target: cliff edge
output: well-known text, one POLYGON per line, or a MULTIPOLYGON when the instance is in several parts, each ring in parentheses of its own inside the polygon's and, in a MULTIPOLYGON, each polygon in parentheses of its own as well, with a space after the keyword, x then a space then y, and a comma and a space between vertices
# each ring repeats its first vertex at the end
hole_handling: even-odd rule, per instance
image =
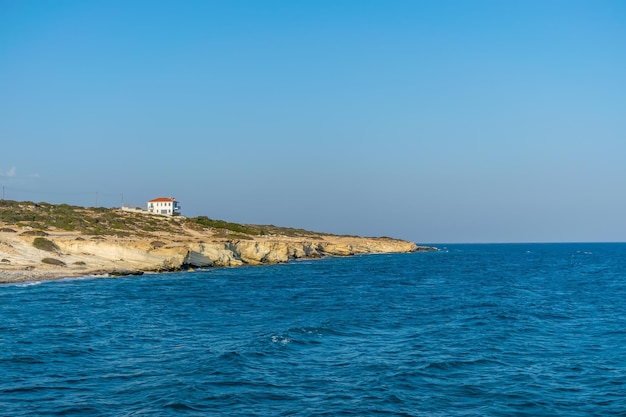
POLYGON ((217 266, 232 266, 282 263, 294 259, 381 253, 404 253, 433 249, 428 247, 420 247, 411 242, 388 238, 369 238, 350 236, 340 236, 272 226, 244 225, 212 220, 203 216, 193 219, 124 212, 113 209, 93 209, 63 205, 59 206, 42 203, 0 201, 0 282, 54 279, 64 277, 95 275, 123 275, 170 271, 217 266))

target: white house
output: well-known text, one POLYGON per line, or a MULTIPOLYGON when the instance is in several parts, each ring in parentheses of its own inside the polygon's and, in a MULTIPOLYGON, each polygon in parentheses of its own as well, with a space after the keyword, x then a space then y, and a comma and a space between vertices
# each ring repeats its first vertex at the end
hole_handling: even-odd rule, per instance
POLYGON ((178 214, 180 210, 180 206, 178 201, 174 198, 160 197, 147 202, 147 210, 149 213, 160 214, 170 216, 178 214))

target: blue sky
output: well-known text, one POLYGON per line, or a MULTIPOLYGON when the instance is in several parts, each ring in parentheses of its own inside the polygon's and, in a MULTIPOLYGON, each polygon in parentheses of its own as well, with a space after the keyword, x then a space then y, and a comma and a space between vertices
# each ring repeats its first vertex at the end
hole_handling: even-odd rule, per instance
POLYGON ((385 235, 423 242, 626 241, 626 3, 622 1, 118 1, 0 1, 0 182, 8 199, 95 205, 118 206, 123 201, 137 206, 156 196, 177 196, 187 216, 201 215, 238 222, 284 225, 329 232, 372 236, 385 235))

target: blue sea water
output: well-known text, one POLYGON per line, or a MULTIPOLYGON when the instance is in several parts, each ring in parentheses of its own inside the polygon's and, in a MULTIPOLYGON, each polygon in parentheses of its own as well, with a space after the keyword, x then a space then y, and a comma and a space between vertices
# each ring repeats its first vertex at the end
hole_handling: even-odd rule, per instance
POLYGON ((437 252, 324 259, 276 265, 118 278, 80 279, 0 285, 0 416, 428 416, 626 416, 626 244, 513 244, 509 245, 450 245, 437 252))

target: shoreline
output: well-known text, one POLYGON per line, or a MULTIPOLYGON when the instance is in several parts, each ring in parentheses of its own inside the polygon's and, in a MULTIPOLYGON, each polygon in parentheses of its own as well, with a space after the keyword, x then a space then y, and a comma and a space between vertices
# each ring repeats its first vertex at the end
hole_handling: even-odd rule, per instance
MULTIPOLYGON (((108 271, 98 270, 65 270, 61 268, 40 270, 34 269, 4 269, 0 268, 0 285, 20 283, 54 281, 68 279, 77 279, 81 278, 90 279, 126 277, 174 273, 194 273, 197 271, 205 271, 217 268, 226 268, 229 266, 211 266, 213 267, 192 268, 192 267, 168 270, 155 271, 153 270, 112 270, 108 271)), ((347 257, 392 254, 398 254, 418 252, 434 251, 439 250, 435 247, 421 246, 417 246, 417 250, 410 252, 394 252, 366 253, 343 256, 341 257, 347 257)), ((326 257, 294 258, 282 263, 290 263, 300 261, 312 261, 330 258, 337 258, 340 256, 324 256, 326 257)), ((244 267, 248 266, 275 265, 279 263, 267 263, 265 264, 244 264, 236 266, 230 266, 230 268, 244 267)))
POLYGON ((0 282, 42 281, 84 276, 116 276, 178 271, 199 268, 273 264, 284 263, 297 259, 311 259, 383 253, 405 253, 435 249, 427 246, 418 246, 412 242, 386 237, 377 238, 327 234, 282 227, 238 224, 209 219, 204 216, 192 219, 137 213, 113 209, 99 209, 39 203, 4 201, 0 205, 0 282))

